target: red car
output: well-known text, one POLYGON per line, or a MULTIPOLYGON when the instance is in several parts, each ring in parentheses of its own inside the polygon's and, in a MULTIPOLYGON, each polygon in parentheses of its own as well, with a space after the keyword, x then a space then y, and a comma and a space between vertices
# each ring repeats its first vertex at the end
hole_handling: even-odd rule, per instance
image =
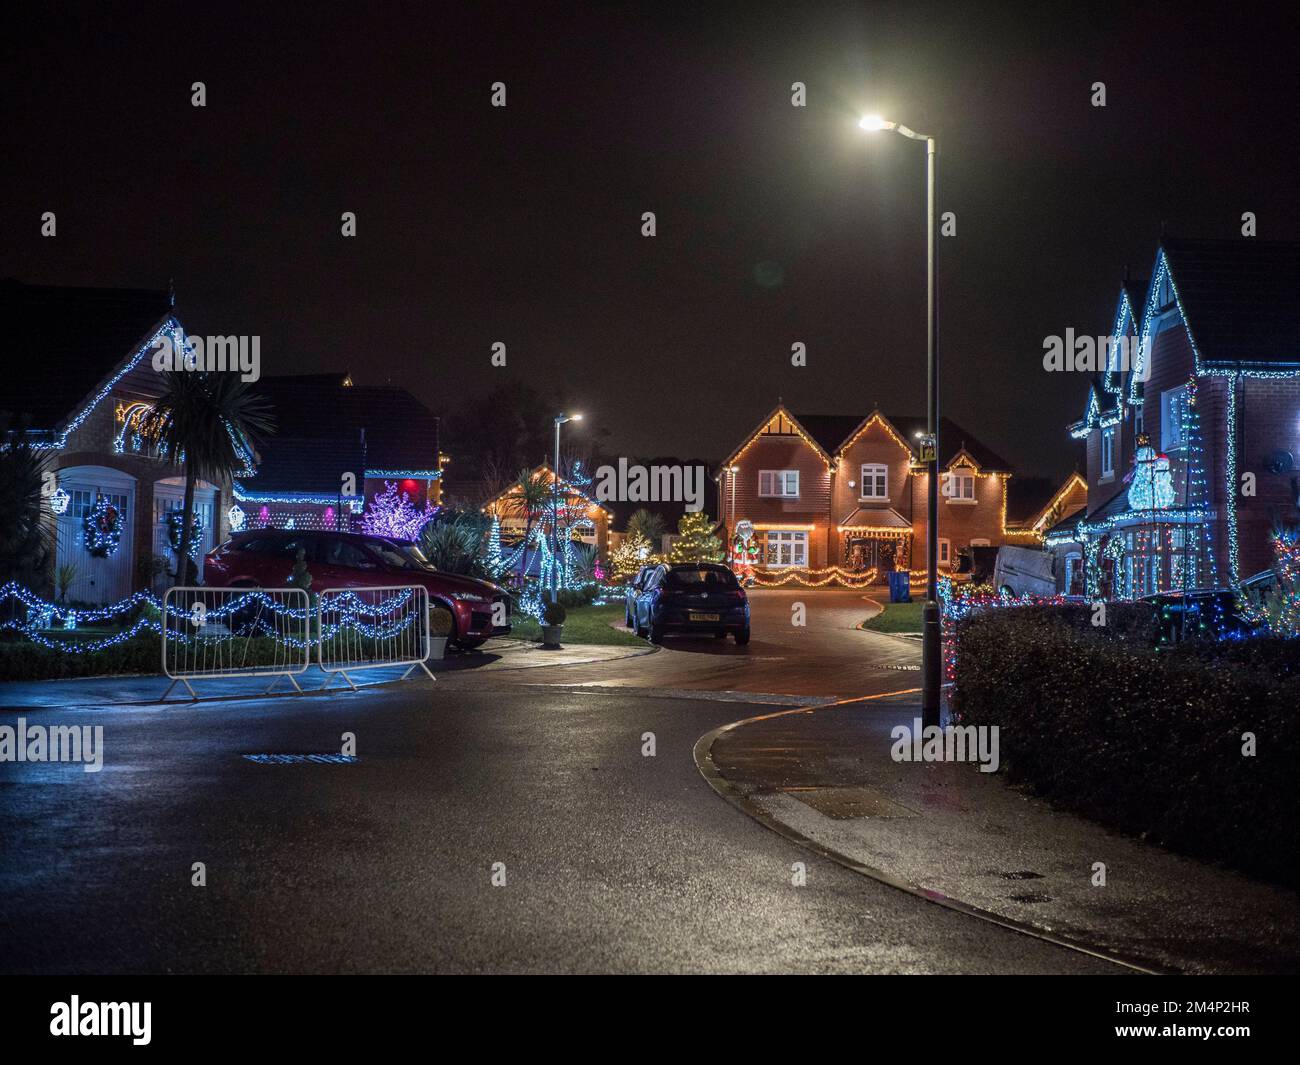
POLYGON ((205 556, 204 584, 214 587, 285 587, 299 551, 304 549, 313 589, 377 587, 421 583, 428 591, 430 606, 443 606, 452 614, 454 628, 449 642, 467 650, 480 646, 489 636, 509 634, 510 600, 503 588, 479 579, 440 572, 431 565, 413 542, 377 536, 327 531, 302 532, 283 529, 264 529, 239 532, 205 556), (493 627, 493 603, 503 602, 507 624, 493 627))

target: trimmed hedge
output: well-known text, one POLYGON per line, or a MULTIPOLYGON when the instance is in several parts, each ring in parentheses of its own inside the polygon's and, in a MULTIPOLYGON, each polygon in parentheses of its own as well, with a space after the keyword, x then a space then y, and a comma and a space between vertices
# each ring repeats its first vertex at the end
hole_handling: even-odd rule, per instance
POLYGON ((1295 774, 1300 758, 1300 641, 1264 640, 1216 644, 1189 643, 1158 651, 1138 639, 1116 639, 1114 612, 1103 630, 1080 624, 1074 608, 999 608, 959 622, 953 708, 961 724, 999 725, 1002 759, 1010 776, 1058 804, 1119 829, 1187 853, 1217 860, 1292 886, 1300 886, 1300 820, 1296 814, 1295 774), (1256 756, 1243 757, 1243 736, 1248 731, 1256 736, 1256 756))

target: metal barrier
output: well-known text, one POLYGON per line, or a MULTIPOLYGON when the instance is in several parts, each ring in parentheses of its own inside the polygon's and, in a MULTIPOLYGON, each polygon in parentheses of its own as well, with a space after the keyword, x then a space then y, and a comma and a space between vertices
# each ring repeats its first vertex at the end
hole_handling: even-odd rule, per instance
POLYGON ((420 585, 323 590, 318 598, 317 663, 327 677, 324 687, 328 687, 335 675, 341 676, 355 690, 350 671, 407 665, 401 680, 420 668, 431 679, 436 679, 425 663, 430 651, 429 608, 428 590, 420 585))
POLYGON ((309 666, 313 613, 306 591, 297 589, 171 587, 163 595, 161 624, 163 671, 172 682, 162 697, 164 701, 177 684, 183 684, 195 701, 199 698, 190 680, 209 677, 272 677, 267 693, 285 676, 297 691, 303 691, 296 678, 309 666))

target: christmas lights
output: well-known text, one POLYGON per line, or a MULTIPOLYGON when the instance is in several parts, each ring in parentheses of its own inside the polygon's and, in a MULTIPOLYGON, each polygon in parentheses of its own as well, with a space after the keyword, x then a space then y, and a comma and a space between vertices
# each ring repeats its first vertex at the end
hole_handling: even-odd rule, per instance
POLYGON ((97 558, 109 558, 119 549, 124 520, 120 509, 105 496, 98 493, 94 506, 85 516, 83 520, 84 541, 88 553, 97 558))

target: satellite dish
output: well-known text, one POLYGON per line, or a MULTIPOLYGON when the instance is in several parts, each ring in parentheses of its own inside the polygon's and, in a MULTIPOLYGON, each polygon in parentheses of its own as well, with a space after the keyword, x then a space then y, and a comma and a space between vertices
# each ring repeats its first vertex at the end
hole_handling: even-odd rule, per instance
POLYGON ((1283 474, 1291 471, 1294 466, 1294 459, 1291 452, 1279 449, 1270 453, 1264 464, 1267 471, 1274 474, 1283 474))

